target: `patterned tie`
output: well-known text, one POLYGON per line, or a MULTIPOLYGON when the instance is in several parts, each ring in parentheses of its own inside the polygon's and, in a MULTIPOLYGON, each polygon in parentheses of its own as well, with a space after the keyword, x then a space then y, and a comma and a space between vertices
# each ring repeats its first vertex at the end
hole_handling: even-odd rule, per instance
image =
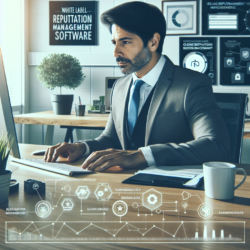
POLYGON ((140 99, 140 90, 141 86, 145 83, 141 80, 136 80, 134 84, 134 89, 132 94, 128 111, 128 126, 130 137, 132 136, 132 133, 136 123, 138 112, 139 105, 140 99))

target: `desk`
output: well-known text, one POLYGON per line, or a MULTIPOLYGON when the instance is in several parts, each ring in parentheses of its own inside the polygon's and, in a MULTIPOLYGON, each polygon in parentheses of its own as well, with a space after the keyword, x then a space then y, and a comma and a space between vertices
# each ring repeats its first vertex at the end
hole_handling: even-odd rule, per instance
MULTIPOLYGON (((105 128, 108 118, 109 114, 87 114, 84 116, 79 117, 75 116, 75 111, 70 115, 54 115, 53 111, 43 111, 45 112, 40 112, 24 114, 16 115, 14 117, 14 122, 17 124, 28 124, 47 125, 45 136, 44 144, 49 145, 53 145, 53 139, 54 125, 67 126, 68 129, 66 134, 65 141, 72 139, 72 130, 76 127, 88 129, 101 129, 105 128), (73 127, 70 130, 69 126, 73 127)), ((245 127, 244 138, 250 138, 250 121, 245 121, 245 127)))
MULTIPOLYGON (((6 215, 4 210, 0 210, 0 249, 81 249, 192 249, 198 250, 209 249, 221 249, 234 250, 250 248, 250 191, 250 180, 249 176, 241 187, 235 191, 234 199, 227 201, 214 200, 206 197, 204 191, 122 184, 123 180, 131 175, 136 170, 119 171, 114 169, 109 172, 78 176, 76 178, 68 177, 28 167, 18 165, 9 167, 14 171, 11 178, 16 178, 20 183, 19 193, 9 194, 9 208, 25 208, 27 213, 23 215, 6 215), (46 196, 30 195, 23 192, 23 181, 30 178, 46 182, 46 196), (46 218, 41 218, 34 212, 36 204, 42 200, 49 202, 53 208, 51 214, 46 218), (128 205, 128 212, 123 216, 116 216, 112 209, 116 201, 123 201, 128 205), (204 203, 214 211, 210 218, 204 219, 197 213, 204 203), (90 192, 86 199, 79 199, 76 194, 77 187, 87 187, 90 192), (13 243, 5 243, 5 229, 21 232, 21 236, 12 231, 11 237, 19 239, 13 243), (64 211, 62 206, 64 198, 73 203, 72 211, 64 211), (149 201, 153 205, 159 206, 158 202, 162 196, 161 205, 156 209, 151 211, 148 207, 143 206, 142 203, 148 206, 148 198, 151 193, 149 201), (104 190, 102 183, 106 188, 110 195, 105 201, 101 200, 104 190), (224 234, 224 238, 231 243, 224 243, 220 240, 221 230, 224 234), (218 239, 210 240, 214 229, 218 239), (203 242, 203 231, 207 232, 207 242, 203 242), (200 240, 193 238, 197 232, 200 240), (36 243, 31 243, 29 239, 36 239, 36 243)), ((47 146, 27 145, 20 145, 22 156, 28 158, 33 150, 45 149, 47 146)), ((236 175, 236 184, 242 179, 242 175, 236 175)), ((247 169, 249 175, 250 165, 240 165, 247 169)), ((83 160, 79 160, 74 164, 79 166, 83 160)))
MULTIPOLYGON (((16 115, 14 117, 14 122, 17 124, 26 124, 47 125, 47 129, 45 135, 45 139, 44 144, 49 145, 53 145, 53 139, 54 125, 67 126, 77 127, 81 128, 90 129, 101 129, 105 128, 108 118, 109 114, 87 114, 84 116, 76 116, 74 111, 71 115, 54 115, 53 111, 46 111, 42 112, 32 113, 16 115)), ((72 132, 72 130, 68 130, 65 139, 70 139, 72 132)))

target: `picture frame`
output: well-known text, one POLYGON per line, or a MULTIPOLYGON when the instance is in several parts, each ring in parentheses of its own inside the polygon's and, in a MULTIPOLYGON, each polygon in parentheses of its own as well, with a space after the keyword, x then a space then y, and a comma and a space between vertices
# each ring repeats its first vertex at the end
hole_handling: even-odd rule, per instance
POLYGON ((167 35, 190 35, 194 34, 194 35, 198 33, 197 16, 198 12, 197 11, 197 0, 192 0, 188 1, 182 0, 166 0, 162 1, 162 12, 166 20, 167 25, 166 34, 167 35))

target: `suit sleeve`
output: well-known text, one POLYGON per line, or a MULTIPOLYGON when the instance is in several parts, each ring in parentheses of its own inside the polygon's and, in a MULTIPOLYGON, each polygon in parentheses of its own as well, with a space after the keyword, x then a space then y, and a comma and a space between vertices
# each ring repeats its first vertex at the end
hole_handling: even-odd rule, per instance
POLYGON ((174 143, 160 144, 152 145, 150 146, 154 156, 157 165, 196 165, 209 161, 228 161, 230 148, 229 139, 227 128, 221 115, 220 110, 215 101, 210 80, 207 76, 202 75, 202 77, 198 76, 189 84, 186 90, 184 100, 184 109, 185 115, 193 135, 194 140, 187 142, 178 144, 174 143))
MULTIPOLYGON (((113 119, 112 112, 112 105, 111 108, 111 112, 109 116, 108 121, 104 130, 101 135, 93 140, 89 140, 79 141, 80 142, 85 142, 89 147, 90 151, 89 153, 96 151, 104 150, 110 148, 118 149, 122 149, 119 139, 117 135, 116 130, 113 119)), ((112 103, 113 90, 114 88, 116 83, 115 81, 111 94, 111 105, 112 103)))

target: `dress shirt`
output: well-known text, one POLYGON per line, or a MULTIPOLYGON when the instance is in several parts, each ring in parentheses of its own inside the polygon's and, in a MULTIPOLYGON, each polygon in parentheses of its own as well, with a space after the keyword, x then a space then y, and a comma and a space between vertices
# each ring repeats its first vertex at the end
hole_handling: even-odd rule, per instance
MULTIPOLYGON (((132 74, 133 80, 133 82, 130 89, 130 97, 128 105, 129 108, 131 97, 133 92, 134 86, 135 81, 140 79, 144 81, 144 84, 141 86, 140 91, 140 99, 138 111, 138 117, 151 91, 154 87, 158 80, 164 66, 166 60, 163 55, 162 55, 157 63, 154 67, 154 68, 149 71, 146 75, 141 78, 138 78, 135 73, 132 74)), ((142 152, 148 164, 148 166, 155 165, 156 165, 155 160, 150 147, 141 147, 140 149, 142 152)), ((128 131, 127 129, 127 134, 129 138, 129 135, 128 131)))
MULTIPOLYGON (((158 80, 164 66, 166 60, 162 54, 160 58, 154 68, 149 71, 146 75, 141 78, 138 78, 135 73, 132 74, 133 80, 133 82, 130 89, 130 96, 128 106, 129 107, 130 102, 134 86, 135 81, 140 79, 144 81, 144 84, 141 86, 140 91, 140 100, 139 104, 138 115, 139 115, 141 111, 143 106, 147 99, 151 91, 154 87, 158 80)), ((155 160, 151 150, 150 147, 141 147, 140 149, 142 152, 148 164, 148 166, 155 165, 155 160)), ((90 151, 88 144, 83 142, 86 146, 86 151, 83 156, 86 157, 89 155, 90 151)), ((127 132, 128 136, 130 135, 127 132)))

